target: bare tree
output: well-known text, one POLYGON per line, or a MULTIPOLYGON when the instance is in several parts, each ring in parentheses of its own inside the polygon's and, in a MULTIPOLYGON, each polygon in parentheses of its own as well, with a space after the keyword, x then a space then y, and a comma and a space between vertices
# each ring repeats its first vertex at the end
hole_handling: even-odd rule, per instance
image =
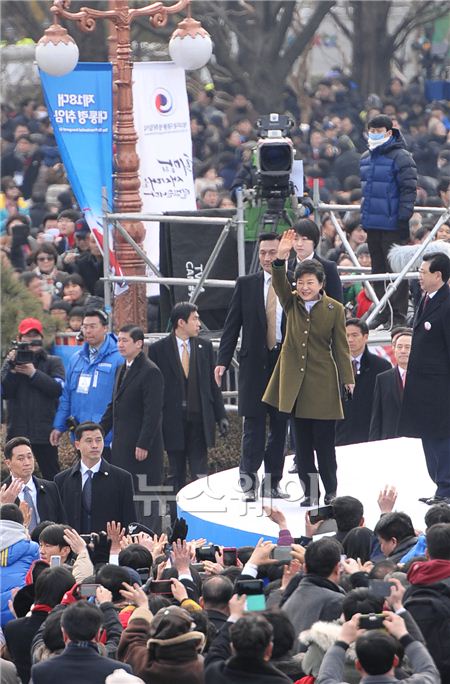
POLYGON ((404 15, 394 23, 393 10, 400 4, 389 0, 357 0, 346 3, 347 14, 349 21, 343 21, 333 9, 331 14, 337 25, 352 43, 352 77, 359 86, 363 97, 371 92, 384 93, 391 74, 391 64, 397 52, 404 44, 410 34, 417 28, 448 14, 450 7, 450 2, 428 1, 414 1, 404 4, 404 15))

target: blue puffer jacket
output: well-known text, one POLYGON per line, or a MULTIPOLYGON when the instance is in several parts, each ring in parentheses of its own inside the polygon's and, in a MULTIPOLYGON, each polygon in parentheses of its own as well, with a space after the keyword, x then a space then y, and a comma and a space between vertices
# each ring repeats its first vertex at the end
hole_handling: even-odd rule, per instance
POLYGON ((21 589, 25 584, 25 578, 28 571, 33 562, 39 559, 39 547, 37 543, 28 540, 25 529, 22 525, 14 521, 2 520, 0 524, 0 561, 1 613, 1 628, 14 617, 8 607, 8 601, 11 597, 11 590, 17 587, 21 589))
POLYGON ((398 130, 394 128, 392 136, 387 142, 371 151, 367 151, 361 156, 360 165, 360 171, 362 187, 362 209, 361 214, 363 227, 367 230, 374 229, 393 231, 403 227, 412 215, 416 198, 417 178, 416 166, 412 155, 406 150, 403 138, 398 130))
MULTIPOLYGON (((63 392, 60 398, 58 409, 52 426, 63 433, 67 429, 66 421, 69 416, 73 416, 78 422, 91 421, 99 423, 112 397, 116 369, 123 364, 124 360, 117 350, 117 343, 115 335, 109 333, 99 350, 95 361, 90 364, 89 355, 89 346, 86 342, 70 359, 66 374, 66 380, 63 392)), ((112 431, 105 438, 105 445, 109 446, 112 439, 112 431)))

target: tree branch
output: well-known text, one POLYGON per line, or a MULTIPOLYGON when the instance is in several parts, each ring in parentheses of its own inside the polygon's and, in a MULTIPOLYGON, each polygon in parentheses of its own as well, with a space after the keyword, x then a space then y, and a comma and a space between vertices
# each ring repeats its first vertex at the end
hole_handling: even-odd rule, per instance
POLYGON ((332 19, 345 36, 351 41, 353 38, 353 32, 348 29, 346 25, 342 22, 336 13, 335 13, 332 8, 329 13, 332 19))
POLYGON ((336 0, 323 0, 316 5, 314 12, 301 32, 292 42, 286 50, 282 58, 282 65, 284 73, 287 74, 291 66, 306 47, 315 34, 323 19, 332 7, 336 4, 336 0))

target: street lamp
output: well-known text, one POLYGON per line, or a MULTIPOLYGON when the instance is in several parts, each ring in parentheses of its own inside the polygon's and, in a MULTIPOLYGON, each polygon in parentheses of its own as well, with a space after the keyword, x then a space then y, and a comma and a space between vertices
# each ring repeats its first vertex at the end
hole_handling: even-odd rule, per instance
MULTIPOLYGON (((117 87, 117 99, 114 106, 115 173, 114 210, 118 213, 140 213, 142 206, 139 191, 139 158, 136 152, 137 135, 134 127, 133 112, 131 42, 131 24, 135 18, 148 16, 153 28, 166 26, 168 15, 177 13, 190 6, 190 0, 179 0, 169 7, 158 1, 141 8, 129 8, 127 0, 109 0, 109 10, 99 10, 83 6, 79 12, 69 12, 70 0, 56 0, 50 10, 54 16, 54 23, 46 32, 36 46, 36 60, 39 67, 51 75, 60 76, 73 70, 78 62, 78 48, 67 32, 58 22, 58 18, 76 21, 81 31, 90 32, 95 30, 97 19, 109 19, 115 26, 114 82, 117 87)), ((206 64, 212 53, 211 39, 200 23, 192 19, 189 15, 185 20, 181 21, 170 42, 170 53, 174 62, 186 69, 196 69, 206 64)), ((124 293, 115 298, 115 325, 119 326, 132 321, 146 328, 146 303, 145 284, 134 284, 124 293)), ((145 263, 118 232, 115 236, 116 255, 125 275, 145 276, 145 263)), ((145 228, 141 222, 124 221, 123 225, 132 238, 141 246, 145 236, 145 228)))

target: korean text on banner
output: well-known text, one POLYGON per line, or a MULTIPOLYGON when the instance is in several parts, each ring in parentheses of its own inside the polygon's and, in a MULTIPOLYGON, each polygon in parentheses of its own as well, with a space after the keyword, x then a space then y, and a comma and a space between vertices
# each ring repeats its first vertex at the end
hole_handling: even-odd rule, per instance
POLYGON ((169 62, 154 62, 150 63, 134 63, 133 68, 133 82, 134 120, 138 137, 137 150, 140 160, 140 191, 144 212, 152 213, 196 210, 196 205, 192 169, 192 146, 188 103, 184 70, 169 62))
MULTIPOLYGON (((101 250, 103 250, 102 187, 106 189, 108 204, 112 208, 113 186, 113 175, 112 65, 108 63, 79 63, 71 73, 61 77, 53 77, 40 70, 40 75, 45 101, 63 163, 71 186, 77 201, 101 250)), ((121 268, 111 252, 110 259, 112 270, 117 274, 121 274, 121 268)))

